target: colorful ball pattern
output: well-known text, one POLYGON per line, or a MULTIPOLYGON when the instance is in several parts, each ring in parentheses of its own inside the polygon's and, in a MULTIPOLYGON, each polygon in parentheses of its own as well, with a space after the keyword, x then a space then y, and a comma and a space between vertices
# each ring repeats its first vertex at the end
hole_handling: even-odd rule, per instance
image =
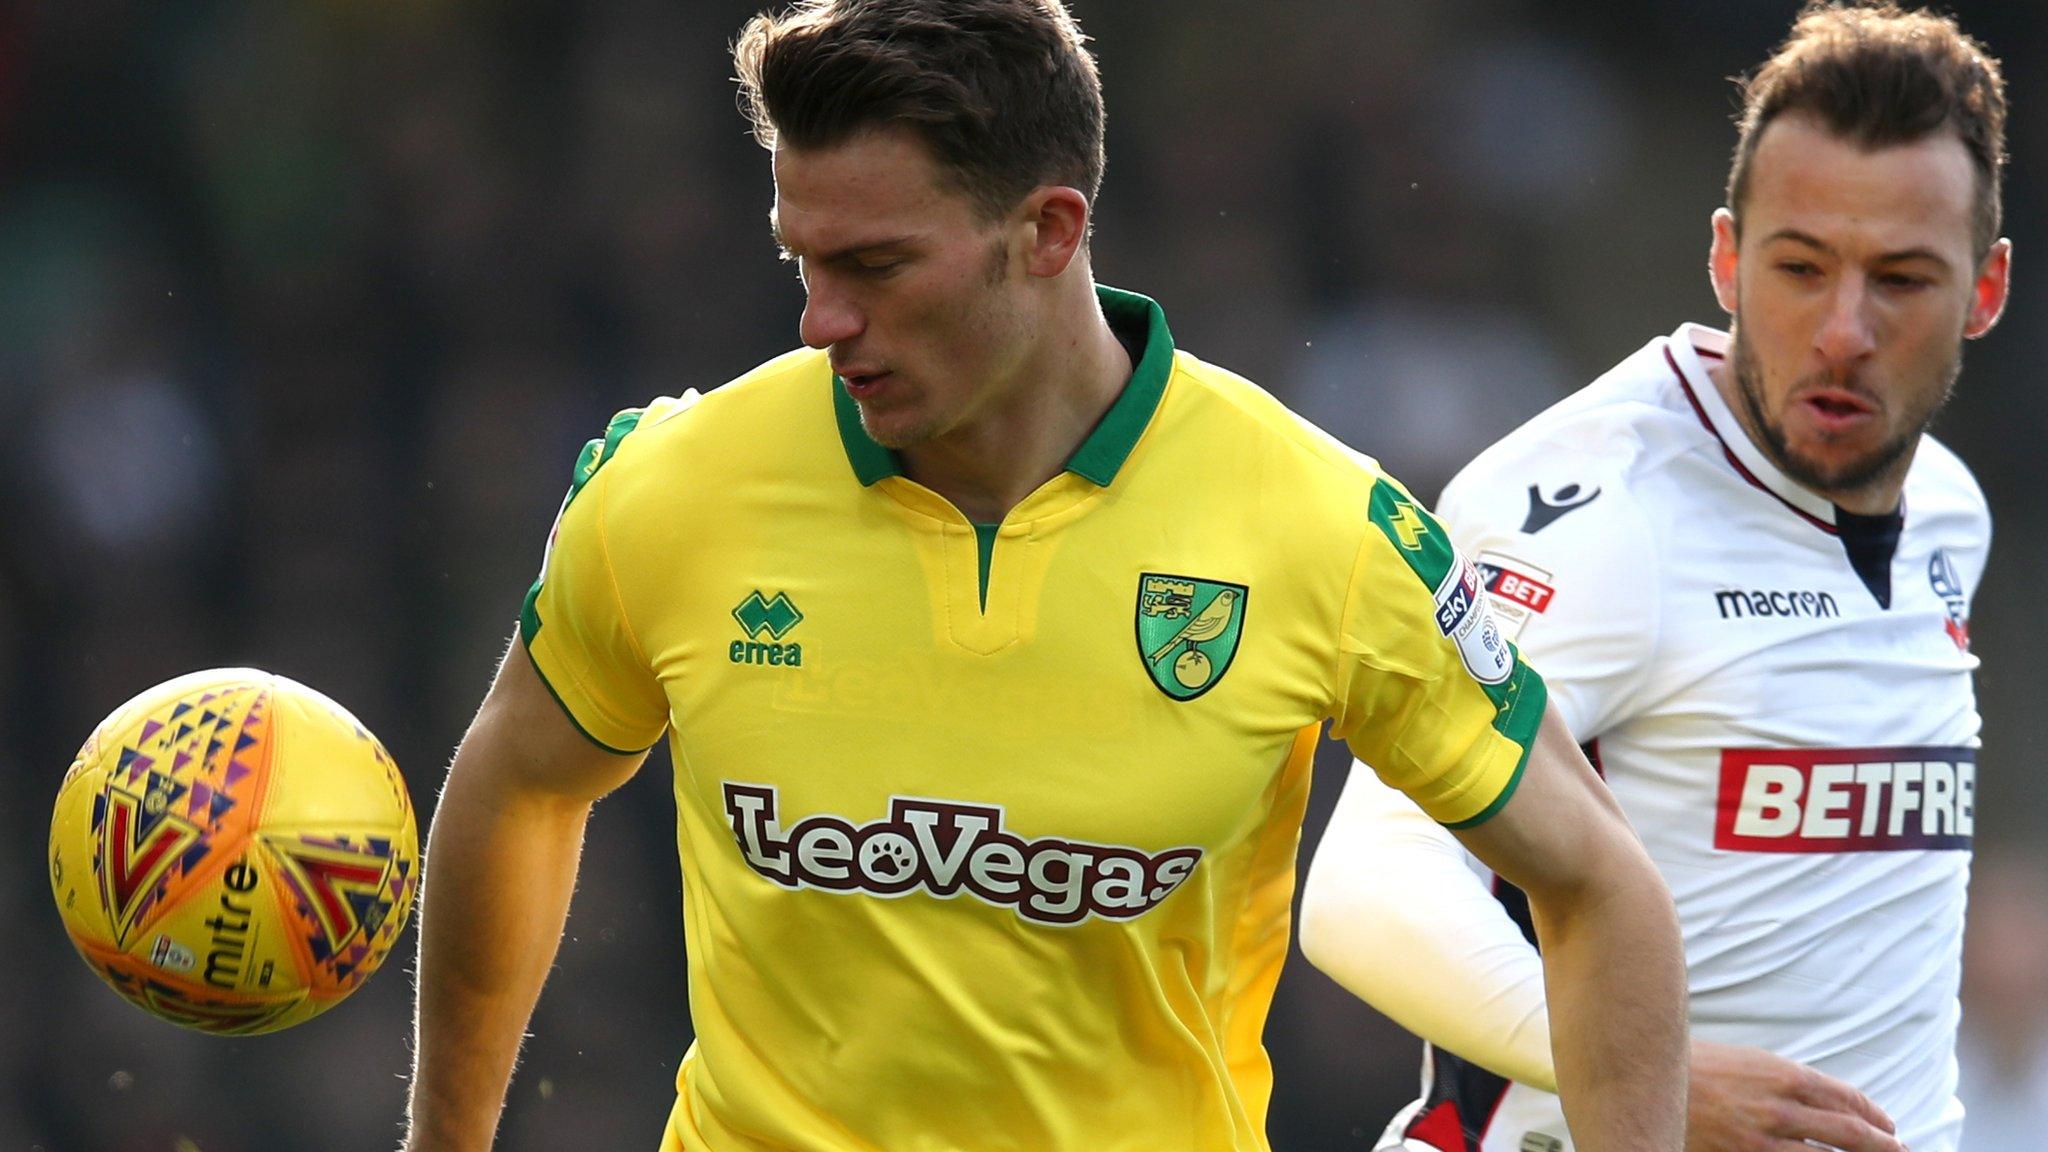
POLYGON ((387 751, 351 714, 326 696, 284 677, 249 669, 219 669, 181 676, 142 693, 113 712, 87 739, 60 786, 50 836, 50 879, 60 913, 74 944, 93 970, 136 1006, 175 1023, 217 1035, 271 1032, 310 1019, 356 990, 380 965, 405 925, 419 877, 416 822, 405 784, 387 751))

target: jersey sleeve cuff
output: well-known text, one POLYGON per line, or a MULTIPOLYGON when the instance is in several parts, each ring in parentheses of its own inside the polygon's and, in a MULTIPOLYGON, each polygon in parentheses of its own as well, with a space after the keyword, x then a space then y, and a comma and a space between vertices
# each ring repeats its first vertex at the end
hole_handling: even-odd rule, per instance
POLYGON ((523 648, 542 684, 574 728, 595 746, 609 753, 622 756, 644 754, 661 741, 661 731, 645 739, 621 725, 598 718, 595 704, 586 707, 584 716, 579 714, 557 687, 558 677, 563 683, 575 684, 575 677, 563 668, 544 642, 526 627, 526 620, 522 619, 519 633, 523 648), (555 675, 550 674, 550 665, 557 666, 555 675))
POLYGON ((1518 787, 1523 775, 1547 706, 1547 687, 1541 677, 1521 661, 1517 652, 1517 665, 1514 677, 1512 703, 1496 717, 1495 728, 1519 750, 1512 772, 1496 796, 1475 815, 1453 822, 1444 822, 1444 826, 1454 831, 1475 827, 1489 820, 1507 804, 1518 787))
POLYGON ((1518 787, 1527 765, 1528 749, 1524 748, 1512 773, 1498 795, 1483 809, 1473 816, 1463 820, 1445 823, 1444 827, 1454 831, 1472 828, 1488 821, 1506 805, 1518 787))

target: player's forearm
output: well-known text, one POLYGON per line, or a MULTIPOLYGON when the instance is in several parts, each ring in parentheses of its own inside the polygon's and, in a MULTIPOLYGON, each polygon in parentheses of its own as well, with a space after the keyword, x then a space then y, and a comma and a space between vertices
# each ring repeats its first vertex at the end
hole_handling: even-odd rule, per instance
POLYGON ((421 950, 416 1021, 416 1067, 412 1085, 407 1152, 483 1152, 491 1145, 519 1044, 560 939, 574 881, 588 803, 558 796, 536 796, 493 787, 465 756, 454 765, 431 830, 421 903, 421 950))
POLYGON ((1608 873, 1621 878, 1592 892, 1540 899, 1532 892, 1532 908, 1542 946, 1557 1082, 1576 1145, 1583 1152, 1678 1150, 1683 1145, 1686 1098, 1687 1039, 1684 964, 1675 913, 1668 892, 1639 848, 1626 853, 1608 873))

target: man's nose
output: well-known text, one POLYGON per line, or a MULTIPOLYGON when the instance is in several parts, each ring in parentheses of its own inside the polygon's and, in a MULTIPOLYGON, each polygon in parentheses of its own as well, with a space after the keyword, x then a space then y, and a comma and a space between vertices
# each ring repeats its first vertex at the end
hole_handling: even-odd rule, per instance
POLYGON ((842 294, 835 291, 825 277, 812 276, 807 285, 807 298, 800 322, 800 338, 807 347, 823 350, 856 337, 864 330, 865 320, 860 310, 842 294))
POLYGON ((1829 365, 1852 364, 1868 356, 1877 347, 1869 281, 1860 275, 1842 279, 1829 301, 1827 313, 1815 335, 1815 348, 1829 365))

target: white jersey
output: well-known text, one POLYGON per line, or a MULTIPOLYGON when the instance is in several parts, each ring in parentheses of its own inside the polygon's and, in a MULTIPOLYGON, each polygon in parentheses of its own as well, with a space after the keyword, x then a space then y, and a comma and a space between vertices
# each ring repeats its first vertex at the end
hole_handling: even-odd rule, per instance
MULTIPOLYGON (((1726 352, 1726 334, 1690 325, 1654 342, 1483 453, 1448 486, 1438 510, 1462 549, 1478 560, 1499 613, 1639 832, 1674 895, 1688 963, 1691 1029, 1697 1038, 1765 1048, 1858 1087, 1889 1113, 1915 1152, 1954 1152, 1963 1120, 1956 1090, 1957 997, 1979 731, 1967 630, 1969 607, 1987 558, 1990 527, 1984 496, 1959 458, 1929 437, 1918 445, 1898 517, 1855 517, 1786 478, 1745 435, 1706 372, 1726 352)), ((1406 1118, 1412 1138, 1467 1130, 1445 1147, 1538 1152, 1570 1148, 1555 1095, 1505 1081, 1436 1051, 1431 1092, 1406 1118), (1433 1098, 1458 1116, 1419 1130, 1433 1098)))

